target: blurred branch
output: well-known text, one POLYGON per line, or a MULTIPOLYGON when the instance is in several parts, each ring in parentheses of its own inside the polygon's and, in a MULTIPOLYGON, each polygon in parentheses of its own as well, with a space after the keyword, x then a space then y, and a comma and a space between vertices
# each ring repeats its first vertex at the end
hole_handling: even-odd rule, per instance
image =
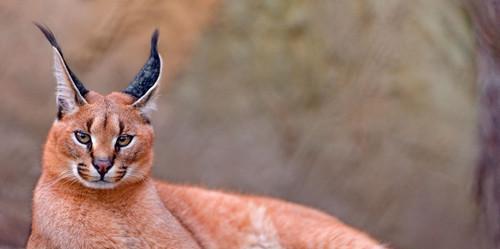
POLYGON ((478 47, 477 50, 477 63, 479 95, 479 134, 480 152, 476 175, 476 196, 484 213, 484 220, 496 248, 500 248, 500 25, 500 0, 475 0, 467 3, 472 14, 475 25, 475 29, 478 47))

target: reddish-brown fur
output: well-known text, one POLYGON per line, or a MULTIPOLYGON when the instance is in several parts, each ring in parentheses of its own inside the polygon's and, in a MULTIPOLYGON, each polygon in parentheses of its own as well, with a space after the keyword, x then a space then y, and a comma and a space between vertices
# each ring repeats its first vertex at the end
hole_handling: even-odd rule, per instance
MULTIPOLYGON (((133 93, 142 93, 139 97, 117 92, 104 96, 95 92, 78 89, 50 32, 40 27, 54 47, 58 105, 60 112, 49 133, 44 149, 42 165, 43 170, 34 192, 32 230, 27 247, 31 249, 36 248, 216 248, 224 249, 241 248, 338 248, 371 249, 383 247, 366 235, 347 226, 327 214, 294 204, 269 198, 226 193, 188 186, 175 185, 151 179, 150 175, 153 159, 153 128, 149 123, 148 116, 160 76, 146 90, 133 93), (132 137, 128 143, 118 143, 122 137, 132 137), (108 171, 99 171, 106 166, 108 171)), ((161 69, 161 58, 144 70, 161 69)), ((152 82, 147 76, 152 73, 142 75, 144 82, 152 82)))
MULTIPOLYGON (((114 93, 105 97, 91 91, 87 97, 89 104, 80 108, 78 112, 55 122, 49 133, 43 156, 43 171, 34 193, 32 234, 27 248, 207 248, 383 248, 367 236, 318 211, 289 203, 267 198, 230 194, 193 187, 175 185, 153 180, 149 177, 152 164, 153 129, 143 119, 139 112, 129 105, 132 99, 123 93, 114 93), (73 143, 72 137, 74 129, 84 129, 89 120, 94 119, 91 129, 92 135, 108 142, 119 130, 117 119, 113 120, 113 115, 117 115, 127 132, 135 133, 137 141, 133 150, 117 156, 117 160, 136 165, 134 169, 136 176, 117 180, 117 185, 111 189, 95 189, 84 186, 71 175, 63 175, 68 169, 68 162, 77 158, 89 165, 88 153, 73 143), (105 127, 102 122, 107 114, 107 123, 105 127)), ((105 155, 111 153, 112 147, 95 147, 96 152, 105 155)))

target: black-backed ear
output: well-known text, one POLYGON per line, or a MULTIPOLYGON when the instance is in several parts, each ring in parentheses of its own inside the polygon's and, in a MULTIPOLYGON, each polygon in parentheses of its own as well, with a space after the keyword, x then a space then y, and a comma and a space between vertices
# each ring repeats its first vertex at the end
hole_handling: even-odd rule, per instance
POLYGON ((155 102, 154 100, 159 87, 162 69, 162 60, 157 48, 159 32, 155 30, 152 35, 150 56, 145 64, 128 87, 121 91, 133 97, 135 101, 132 105, 137 108, 139 108, 146 117, 155 109, 155 102))
POLYGON ((56 98, 58 109, 57 119, 61 119, 63 115, 70 114, 76 112, 79 107, 87 103, 85 96, 89 91, 84 86, 78 78, 74 74, 68 66, 63 56, 62 50, 61 50, 53 33, 46 26, 36 23, 35 24, 45 36, 50 43, 53 49, 54 59, 54 74, 57 82, 56 93, 56 98))

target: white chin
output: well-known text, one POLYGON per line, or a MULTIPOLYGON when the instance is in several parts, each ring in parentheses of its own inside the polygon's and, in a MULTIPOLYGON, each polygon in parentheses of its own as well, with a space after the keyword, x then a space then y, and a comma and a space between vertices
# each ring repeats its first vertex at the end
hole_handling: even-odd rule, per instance
POLYGON ((104 182, 104 181, 91 182, 83 180, 84 181, 81 181, 85 187, 91 188, 94 189, 111 189, 115 187, 116 187, 117 183, 104 182))

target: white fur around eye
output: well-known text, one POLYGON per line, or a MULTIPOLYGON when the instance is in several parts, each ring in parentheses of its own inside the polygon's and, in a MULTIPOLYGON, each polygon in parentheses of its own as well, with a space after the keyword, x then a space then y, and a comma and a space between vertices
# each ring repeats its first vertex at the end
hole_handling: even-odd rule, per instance
POLYGON ((98 144, 98 141, 96 137, 92 135, 90 135, 91 137, 91 142, 96 145, 98 144))
POLYGON ((116 144, 118 137, 119 136, 117 136, 113 137, 113 139, 111 141, 111 147, 113 147, 114 148, 116 144))

